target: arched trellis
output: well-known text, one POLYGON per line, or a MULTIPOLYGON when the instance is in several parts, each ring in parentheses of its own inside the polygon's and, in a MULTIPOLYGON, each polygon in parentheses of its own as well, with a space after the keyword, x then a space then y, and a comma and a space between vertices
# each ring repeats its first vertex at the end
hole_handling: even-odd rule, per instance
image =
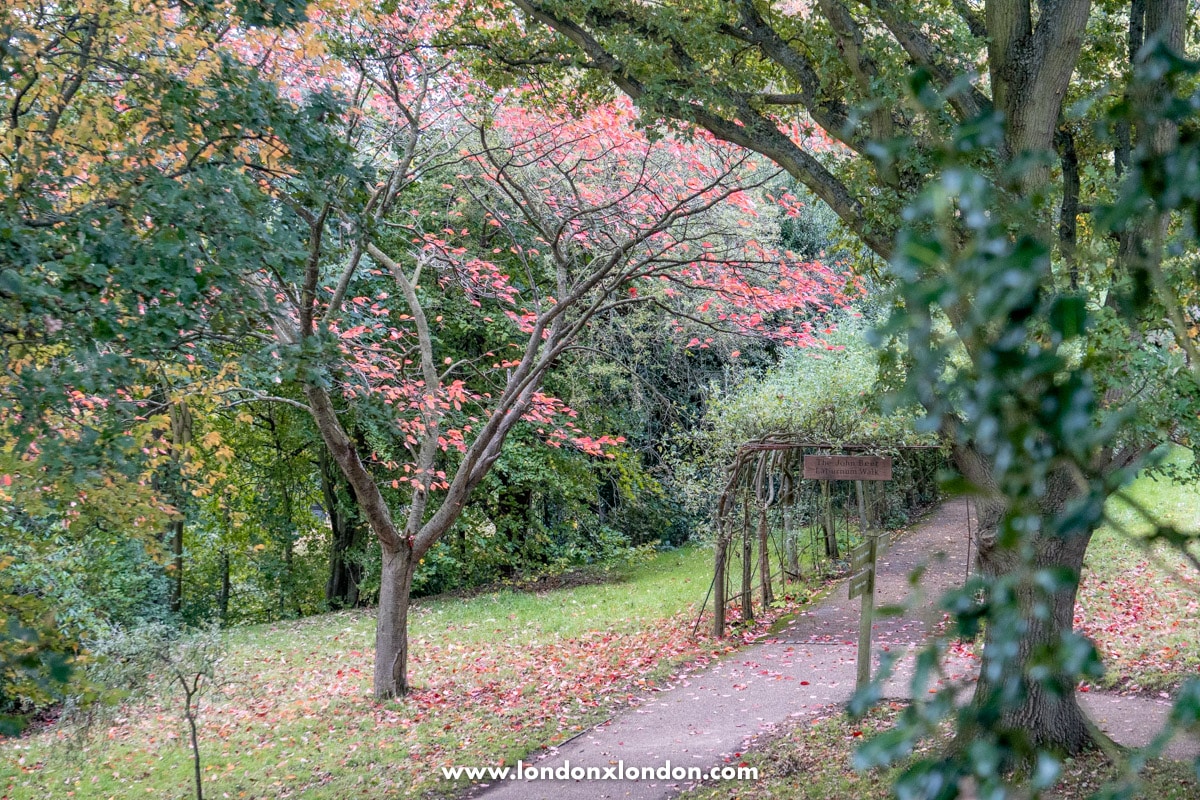
POLYGON ((764 608, 773 603, 775 578, 771 555, 772 531, 783 535, 774 542, 780 584, 801 576, 805 549, 813 569, 820 571, 835 564, 844 552, 869 529, 886 527, 890 516, 933 503, 937 498, 937 471, 945 462, 945 450, 941 445, 880 443, 838 444, 811 441, 799 436, 778 434, 743 443, 727 470, 727 481, 717 503, 713 590, 714 607, 713 634, 719 638, 725 634, 727 606, 740 601, 742 619, 752 618, 755 589, 759 590, 764 608), (893 459, 893 479, 887 487, 872 486, 861 481, 804 481, 802 467, 804 455, 839 455, 885 455, 893 459), (730 582, 734 561, 740 561, 740 591, 731 597, 730 582), (835 508, 840 502, 845 511, 841 530, 835 508), (740 533, 740 553, 732 546, 740 533), (799 531, 809 532, 805 543, 799 531), (845 547, 838 539, 845 532, 845 547))

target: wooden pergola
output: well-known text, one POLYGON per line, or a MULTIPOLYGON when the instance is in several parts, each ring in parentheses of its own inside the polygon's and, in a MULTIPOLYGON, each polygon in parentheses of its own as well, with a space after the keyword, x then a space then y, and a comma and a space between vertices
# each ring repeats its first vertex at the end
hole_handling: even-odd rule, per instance
POLYGON ((846 515, 846 549, 856 528, 860 537, 871 527, 882 527, 891 499, 899 492, 905 496, 904 507, 917 508, 936 499, 938 468, 945 462, 943 445, 882 442, 839 443, 815 441, 797 434, 773 434, 741 444, 727 470, 727 481, 717 503, 714 572, 710 592, 714 597, 713 636, 725 635, 728 604, 741 600, 741 619, 753 619, 754 579, 756 575, 764 609, 774 601, 774 584, 770 554, 772 514, 777 514, 783 531, 782 546, 775 546, 781 585, 801 574, 800 544, 795 534, 798 526, 810 528, 810 554, 814 569, 823 569, 819 548, 832 565, 837 562, 843 549, 838 540, 838 526, 834 511, 835 494, 843 493, 858 509, 856 522, 846 515), (863 455, 892 457, 896 474, 889 491, 856 480, 852 489, 834 487, 847 481, 804 481, 802 467, 805 455, 863 455), (740 592, 731 598, 729 563, 740 555, 741 567, 740 592), (740 554, 729 552, 740 528, 742 543, 740 554))

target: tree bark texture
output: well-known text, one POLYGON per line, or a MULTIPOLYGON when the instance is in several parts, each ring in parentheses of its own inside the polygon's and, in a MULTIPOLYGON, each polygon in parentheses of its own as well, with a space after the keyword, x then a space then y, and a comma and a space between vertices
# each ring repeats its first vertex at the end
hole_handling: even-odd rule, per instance
MULTIPOLYGON (((1066 570, 1075 580, 1050 595, 1026 580, 1015 593, 1023 630, 1017 642, 1017 651, 1011 655, 994 642, 998 631, 989 630, 983 651, 980 677, 975 690, 975 703, 987 704, 998 690, 1016 687, 1017 703, 1005 703, 1001 709, 1001 726, 1027 737, 1034 745, 1050 747, 1075 754, 1093 745, 1090 725, 1076 698, 1076 678, 1059 666, 1044 681, 1031 679, 1030 670, 1045 651, 1073 629, 1075 601, 1085 555, 1093 530, 1067 538, 1042 533, 1030 535, 1024 544, 1033 551, 1027 564, 1017 549, 1000 545, 997 533, 1007 504, 995 494, 977 498, 978 545, 977 558, 979 569, 991 578, 1017 574, 1023 570, 1066 570)), ((1064 467, 1049 474, 1040 510, 1047 518, 1061 512, 1079 492, 1074 476, 1064 467)), ((986 491, 995 489, 989 464, 969 446, 956 446, 952 457, 960 473, 986 491)))
MULTIPOLYGON (((1032 744, 1077 753, 1093 745, 1088 721, 1077 700, 1075 689, 1077 678, 1060 669, 1046 680, 1032 680, 1029 671, 1043 650, 1057 643, 1064 632, 1072 630, 1078 581, 1049 595, 1030 584, 1023 585, 1016 594, 1025 630, 1017 641, 1017 651, 1011 661, 989 640, 984 647, 980 677, 976 690, 976 701, 980 702, 1005 685, 1015 683, 1020 686, 1018 703, 1003 705, 1000 724, 1005 728, 1027 736, 1032 744), (993 666, 998 667, 999 676, 992 676, 993 666), (1049 612, 1042 615, 1042 606, 1049 612)), ((1034 569, 1067 569, 1078 577, 1091 533, 1067 539, 1040 535, 1034 544, 1036 552, 1031 565, 1034 569)), ((985 546, 980 550, 980 565, 985 573, 995 576, 1012 573, 1018 556, 1011 550, 985 546)))
POLYGON ((380 699, 405 696, 411 688, 408 678, 408 615, 415 562, 408 547, 391 548, 381 543, 382 564, 380 580, 379 610, 377 615, 375 671, 374 676, 375 696, 380 699))

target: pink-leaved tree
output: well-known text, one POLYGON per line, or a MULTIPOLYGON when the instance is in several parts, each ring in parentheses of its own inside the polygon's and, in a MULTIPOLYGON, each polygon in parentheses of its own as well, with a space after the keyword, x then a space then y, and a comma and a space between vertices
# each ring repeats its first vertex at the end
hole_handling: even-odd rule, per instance
POLYGON ((825 264, 805 263, 773 247, 771 219, 800 209, 766 199, 763 189, 777 177, 756 158, 704 134, 682 139, 662 130, 649 137, 627 106, 604 104, 581 116, 527 102, 529 87, 497 94, 476 82, 452 52, 428 46, 442 18, 416 6, 389 13, 341 5, 335 10, 315 7, 311 27, 288 36, 242 40, 242 56, 277 69, 281 83, 295 93, 333 86, 351 100, 342 123, 364 171, 360 184, 340 178, 323 192, 302 192, 286 177, 271 188, 307 231, 308 258, 293 271, 263 270, 247 287, 274 306, 268 324, 279 354, 299 360, 294 375, 311 415, 381 547, 374 695, 382 699, 409 691, 407 623, 413 574, 422 557, 451 529, 518 422, 533 421, 550 446, 572 446, 602 458, 620 437, 590 437, 575 425, 571 408, 542 390, 547 379, 599 316, 639 303, 661 307, 665 324, 685 319, 798 347, 818 342, 824 314, 861 291, 851 279, 825 264), (438 308, 452 296, 482 323, 505 331, 506 342, 465 358, 445 344, 438 308), (396 448, 379 447, 377 438, 352 435, 344 414, 370 406, 396 448), (299 46, 318 30, 330 49, 321 53, 299 46))

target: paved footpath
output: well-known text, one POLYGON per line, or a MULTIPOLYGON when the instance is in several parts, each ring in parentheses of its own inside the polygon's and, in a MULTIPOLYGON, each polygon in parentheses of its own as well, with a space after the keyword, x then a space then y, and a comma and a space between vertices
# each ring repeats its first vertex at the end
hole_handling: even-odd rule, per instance
MULTIPOLYGON (((771 639, 739 651, 700 672, 679 675, 609 721, 532 760, 540 768, 562 765, 607 768, 623 761, 626 766, 698 766, 706 770, 745 748, 748 739, 790 719, 808 719, 830 704, 847 702, 854 689, 860 600, 848 601, 844 582, 822 601, 799 615, 771 639)), ((906 618, 877 618, 874 628, 874 649, 910 650, 921 643, 940 619, 931 605, 945 588, 962 583, 967 569, 966 510, 962 502, 948 502, 904 535, 879 560, 876 582, 878 606, 910 601, 913 609, 906 618), (929 565, 916 590, 907 581, 914 567, 929 565)), ((606 798, 653 800, 671 797, 686 787, 685 783, 665 781, 521 781, 476 786, 468 795, 485 800, 595 800, 606 798)), ((1093 692, 1079 695, 1093 719, 1117 741, 1132 746, 1146 744, 1165 718, 1169 702, 1093 692)), ((885 690, 887 697, 905 698, 912 664, 903 660, 885 690)), ((1182 758, 1200 754, 1200 742, 1175 740, 1170 754, 1182 758)), ((969 679, 975 666, 968 658, 950 664, 950 679, 969 679)))

